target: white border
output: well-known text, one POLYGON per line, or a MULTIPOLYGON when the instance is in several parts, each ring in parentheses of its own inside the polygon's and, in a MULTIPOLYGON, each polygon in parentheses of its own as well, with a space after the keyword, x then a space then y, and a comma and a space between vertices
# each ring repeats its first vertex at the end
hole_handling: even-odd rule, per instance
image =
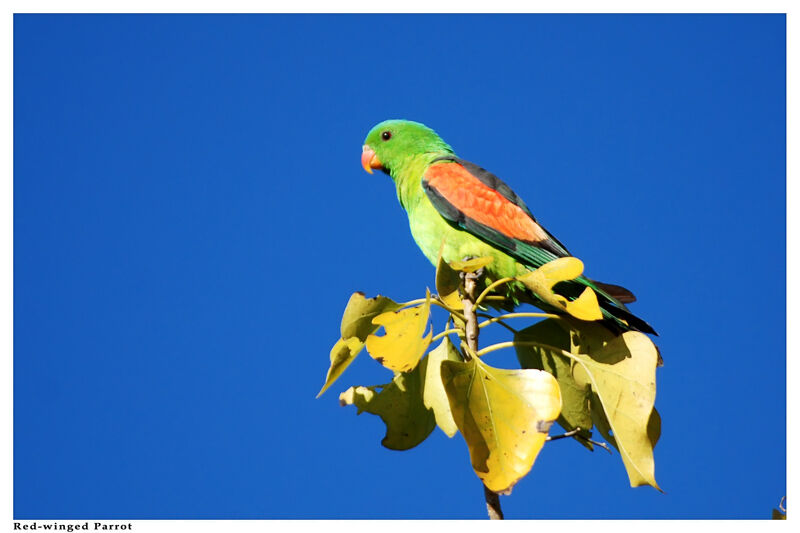
POLYGON ((79 1, 67 2, 50 0, 46 1, 12 1, 10 13, 208 13, 444 13, 448 12, 461 13, 789 13, 795 1, 764 0, 760 2, 749 0, 703 0, 691 1, 683 0, 665 1, 621 0, 600 2, 587 0, 568 0, 557 2, 496 0, 492 2, 477 0, 396 0, 391 2, 372 0, 343 0, 338 2, 315 0, 299 0, 290 3, 259 0, 232 0, 225 2, 202 0, 192 2, 171 0, 157 2, 152 0, 104 2, 100 1, 79 1))
MULTIPOLYGON (((260 1, 231 0, 225 3, 205 1, 190 2, 141 0, 113 2, 87 1, 71 2, 43 1, 11 2, 2 27, 4 38, 0 39, 0 67, 4 80, 0 89, 4 102, 2 118, 7 126, 0 130, 0 157, 6 171, 0 186, 0 269, 3 281, 0 287, 0 345, 6 358, 3 366, 5 391, 0 394, 0 426, 8 431, 0 441, 1 472, 6 481, 0 484, 0 501, 4 502, 5 516, 11 521, 13 507, 13 234, 13 13, 177 13, 188 12, 221 13, 307 13, 311 12, 372 13, 437 13, 446 12, 481 13, 787 13, 787 325, 796 323, 796 305, 791 304, 798 295, 796 279, 797 249, 793 241, 797 220, 789 207, 796 205, 796 189, 793 177, 793 154, 796 112, 792 97, 797 58, 795 40, 798 28, 795 18, 797 1, 693 1, 677 0, 669 2, 615 1, 601 3, 588 1, 542 2, 454 0, 441 1, 413 0, 382 2, 361 0, 342 2, 299 1, 291 4, 260 1)), ((230 521, 132 520, 134 532, 164 531, 288 531, 324 528, 326 532, 352 532, 353 527, 390 533, 407 533, 408 528, 439 529, 445 525, 440 521, 253 521, 245 520, 230 521)), ((797 341, 787 334, 787 494, 791 483, 791 443, 795 443, 792 405, 796 405, 797 396, 788 383, 797 383, 793 357, 797 356, 797 341)), ((590 524, 560 521, 537 521, 535 527, 540 531, 562 531, 588 527, 619 531, 641 531, 643 521, 606 521, 590 524)), ((503 523, 449 521, 446 526, 465 530, 499 527, 529 532, 531 526, 528 522, 508 520, 503 523)), ((665 521, 647 521, 647 530, 704 529, 717 525, 704 521, 665 521)), ((729 531, 750 531, 754 528, 785 528, 787 522, 726 521, 722 527, 729 531)), ((106 523, 124 524, 128 521, 102 521, 106 523)), ((64 524, 84 521, 56 521, 64 524)), ((14 527, 6 521, 10 531, 14 527)))

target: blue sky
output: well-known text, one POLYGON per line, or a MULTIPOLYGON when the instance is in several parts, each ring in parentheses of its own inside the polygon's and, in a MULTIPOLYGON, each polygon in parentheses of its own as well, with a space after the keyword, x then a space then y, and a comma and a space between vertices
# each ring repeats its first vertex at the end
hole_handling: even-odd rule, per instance
MULTIPOLYGON (((692 16, 78 16, 16 15, 14 21, 14 518, 483 518, 482 492, 460 435, 450 440, 438 431, 413 451, 395 452, 381 448, 381 420, 338 405, 337 394, 349 386, 386 383, 389 372, 362 354, 329 393, 316 400, 346 300, 355 289, 409 301, 433 284, 433 269, 414 245, 388 176, 365 174, 359 165, 360 145, 371 126, 387 118, 411 118, 435 128, 459 155, 492 171, 513 187, 543 224, 585 262, 590 277, 627 286, 639 296, 632 309, 655 326, 665 366, 658 371, 657 407, 663 417, 663 435, 655 451, 657 479, 665 494, 646 488, 630 489, 619 454, 590 453, 568 439, 547 444, 530 473, 502 503, 509 518, 767 518, 786 491, 785 19, 782 15, 692 16)), ((512 365, 513 353, 496 354, 489 364, 512 365)))

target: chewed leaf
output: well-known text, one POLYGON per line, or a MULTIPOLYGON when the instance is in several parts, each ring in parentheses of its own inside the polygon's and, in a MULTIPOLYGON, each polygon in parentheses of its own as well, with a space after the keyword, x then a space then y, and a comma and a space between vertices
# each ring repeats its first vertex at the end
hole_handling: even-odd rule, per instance
POLYGON ((494 259, 493 257, 478 257, 480 258, 475 258, 464 261, 453 261, 448 264, 454 270, 468 273, 477 271, 479 269, 492 263, 494 259))
POLYGON ((423 400, 423 389, 426 371, 424 365, 418 365, 414 371, 407 373, 397 373, 391 383, 380 386, 362 387, 352 387, 340 395, 340 405, 356 405, 359 414, 364 411, 381 417, 386 426, 386 433, 381 445, 394 450, 404 450, 412 448, 425 440, 435 427, 434 413, 425 406, 423 400))
POLYGON ((436 423, 448 437, 454 436, 457 430, 450 407, 448 397, 443 385, 441 375, 441 365, 443 361, 459 361, 460 357, 456 349, 446 336, 437 348, 430 351, 426 359, 426 373, 423 398, 425 406, 434 412, 436 423))
POLYGON ((441 366, 442 379, 448 396, 455 423, 467 442, 473 468, 486 487, 495 492, 507 492, 528 473, 544 443, 551 424, 560 415, 561 399, 558 384, 549 373, 538 370, 509 370, 493 368, 476 358, 466 362, 444 361, 441 366))
POLYGON ((388 298, 379 295, 375 297, 367 299, 362 292, 357 292, 352 294, 344 312, 341 323, 341 333, 342 339, 347 339, 351 337, 355 337, 364 342, 369 335, 378 329, 378 325, 372 323, 373 318, 384 312, 400 309, 402 305, 388 298))
POLYGON ((352 362, 364 346, 367 336, 377 330, 379 326, 372 323, 374 317, 388 310, 400 309, 401 305, 386 297, 378 296, 367 299, 361 291, 352 294, 344 311, 340 327, 342 336, 333 347, 330 353, 331 364, 327 374, 325 383, 317 396, 318 399, 341 375, 352 362))
POLYGON ((366 340, 366 348, 370 355, 384 366, 396 372, 407 372, 415 368, 431 342, 432 332, 425 333, 430 312, 430 293, 428 290, 426 302, 418 306, 409 308, 394 312, 383 313, 373 318, 373 323, 376 327, 383 326, 386 335, 380 336, 371 333, 366 340))
POLYGON ((330 356, 331 364, 327 374, 325 384, 319 392, 317 397, 321 396, 339 377, 356 357, 363 347, 364 343, 356 337, 351 337, 347 339, 339 339, 330 352, 330 356))
POLYGON ((568 313, 576 318, 587 321, 600 320, 603 316, 596 295, 592 289, 587 287, 581 295, 573 301, 569 301, 564 297, 553 292, 552 287, 560 282, 575 279, 583 273, 583 263, 575 257, 562 257, 549 262, 535 270, 516 278, 545 302, 568 313))

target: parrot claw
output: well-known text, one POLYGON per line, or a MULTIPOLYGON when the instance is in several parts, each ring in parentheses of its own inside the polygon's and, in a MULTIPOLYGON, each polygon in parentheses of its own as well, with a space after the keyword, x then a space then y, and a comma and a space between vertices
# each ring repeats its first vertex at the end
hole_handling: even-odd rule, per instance
MULTIPOLYGON (((468 274, 472 279, 476 280, 480 278, 484 275, 485 271, 485 267, 481 267, 471 272, 459 271, 459 276, 462 282, 467 279, 468 274)), ((468 256, 463 258, 462 262, 468 262, 476 257, 468 256)))
MULTIPOLYGON (((485 271, 485 267, 481 267, 471 272, 459 271, 459 275, 462 285, 468 279, 477 280, 483 277, 485 271)), ((462 260, 465 262, 475 258, 472 257, 466 257, 462 260)))

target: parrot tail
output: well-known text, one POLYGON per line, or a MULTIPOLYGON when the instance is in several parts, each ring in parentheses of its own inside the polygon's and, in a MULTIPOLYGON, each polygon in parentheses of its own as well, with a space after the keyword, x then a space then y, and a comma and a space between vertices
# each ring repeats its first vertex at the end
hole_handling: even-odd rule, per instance
POLYGON ((605 298, 600 298, 599 303, 604 315, 609 315, 618 325, 621 321, 629 326, 627 329, 637 330, 644 333, 652 334, 657 336, 659 334, 649 324, 632 313, 624 307, 620 307, 605 298))
POLYGON ((575 299, 581 294, 585 287, 593 288, 597 296, 599 305, 604 317, 603 323, 613 331, 623 332, 633 330, 655 335, 659 334, 645 321, 633 314, 624 304, 635 301, 635 297, 632 292, 620 286, 593 281, 582 276, 575 280, 559 283, 554 287, 554 291, 565 296, 570 299, 575 299))
POLYGON ((654 329, 646 322, 630 312, 624 304, 635 301, 636 299, 632 292, 620 286, 593 281, 590 286, 594 289, 598 297, 598 301, 604 316, 611 319, 619 326, 628 326, 627 328, 623 327, 623 330, 632 329, 651 334, 658 335, 654 329))
POLYGON ((620 286, 601 282, 593 280, 593 282, 596 286, 615 299, 622 303, 632 303, 636 301, 636 297, 632 292, 625 288, 620 286))

